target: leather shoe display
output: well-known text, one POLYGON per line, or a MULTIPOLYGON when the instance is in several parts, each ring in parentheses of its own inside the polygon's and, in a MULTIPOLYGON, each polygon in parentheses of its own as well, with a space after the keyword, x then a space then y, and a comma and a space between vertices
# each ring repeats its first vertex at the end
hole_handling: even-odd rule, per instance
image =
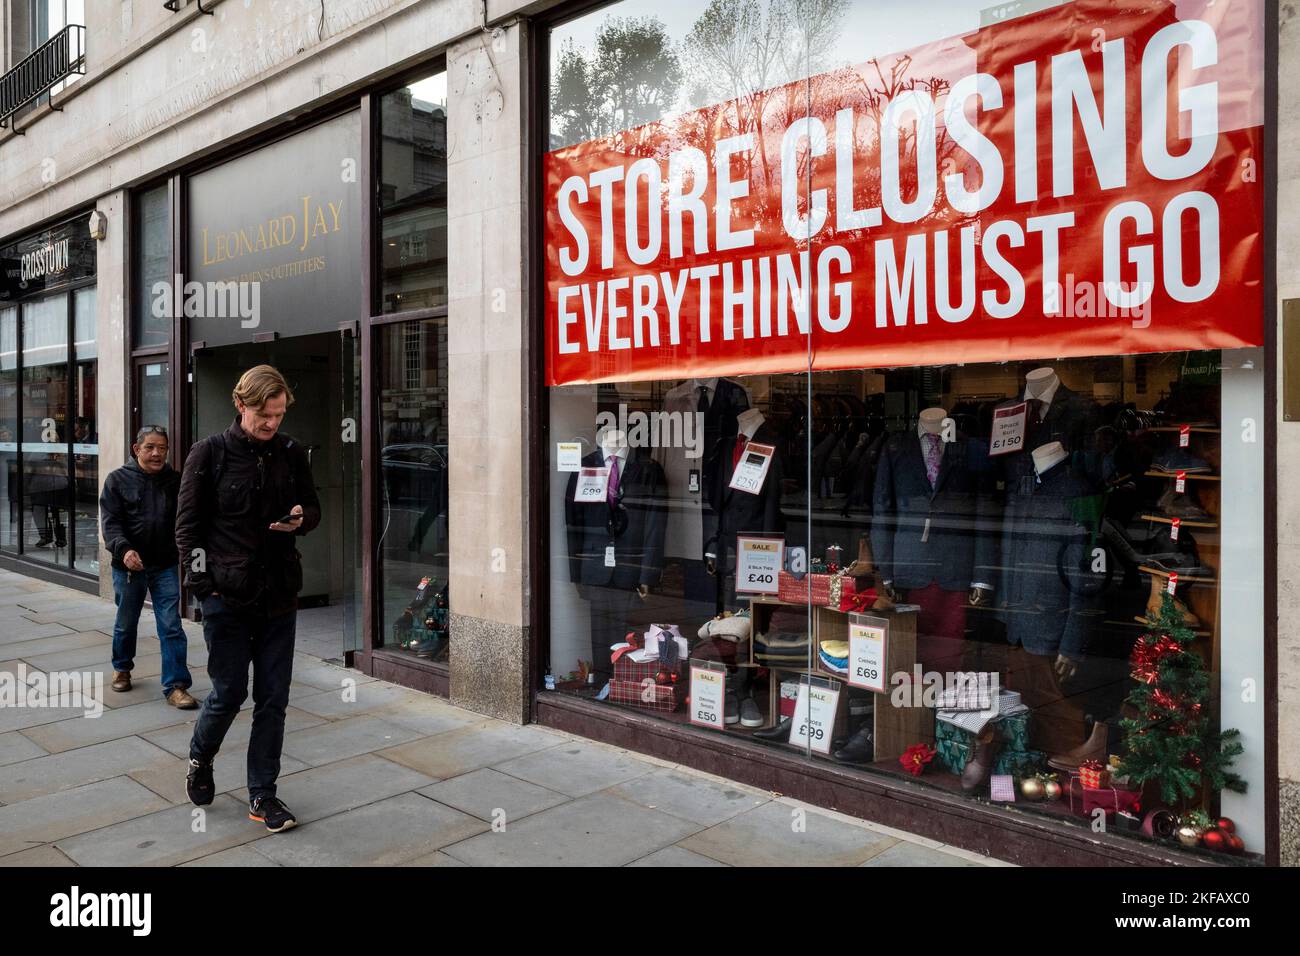
POLYGON ((132 688, 130 672, 114 671, 111 687, 115 692, 129 692, 132 688))
POLYGON ((788 742, 792 726, 792 719, 788 717, 782 717, 777 724, 770 728, 755 731, 752 738, 770 742, 788 742))
POLYGON ((1048 762, 1050 767, 1064 771, 1075 771, 1087 760, 1099 760, 1105 763, 1107 755, 1108 727, 1106 723, 1098 721, 1094 723, 1091 733, 1087 741, 1070 751, 1050 756, 1048 762))
POLYGON ((871 722, 867 722, 839 749, 835 750, 831 757, 838 762, 855 764, 868 763, 874 759, 874 739, 871 722))
POLYGON ((979 741, 975 747, 975 751, 966 764, 961 775, 961 785, 964 791, 972 791, 984 785, 990 776, 1000 744, 993 732, 988 730, 987 738, 979 741))

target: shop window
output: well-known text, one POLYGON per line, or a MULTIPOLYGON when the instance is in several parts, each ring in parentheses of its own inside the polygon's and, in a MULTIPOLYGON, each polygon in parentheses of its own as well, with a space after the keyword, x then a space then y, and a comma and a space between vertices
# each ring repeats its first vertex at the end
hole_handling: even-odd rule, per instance
POLYGON ((1262 149, 1262 46, 1260 2, 1192 5, 1049 3, 988 8, 965 0, 929 5, 924 18, 842 0, 805 4, 713 0, 654 12, 624 1, 589 12, 550 30, 549 147, 543 158, 550 595, 544 690, 653 715, 689 734, 708 732, 858 772, 915 780, 917 785, 1173 846, 1177 823, 1208 830, 1198 853, 1233 842, 1206 825, 1217 813, 1234 817, 1241 850, 1263 854, 1264 723, 1251 683, 1263 669, 1263 408, 1262 193, 1237 173, 1237 158, 1262 149), (1179 84, 1215 80, 1219 125, 1156 128, 1179 84), (1204 72, 1142 87, 1140 62, 1190 43, 1204 72), (1051 107, 1090 96, 1121 105, 1108 131, 1087 117, 1052 128, 1051 107), (1071 27, 1083 7, 1116 43, 1092 45, 1071 27), (1122 111, 1148 96, 1147 124, 1122 111))
POLYGON ((381 501, 380 523, 381 641, 376 643, 429 661, 446 662, 448 651, 448 455, 446 318, 433 319, 382 325, 377 328, 381 501))
POLYGON ((445 72, 440 72, 380 97, 380 180, 378 185, 381 225, 382 313, 392 313, 445 306, 447 302, 447 97, 445 72))
POLYGON ((0 486, 0 549, 11 552, 18 552, 18 537, 21 526, 21 502, 19 497, 18 456, 19 435, 17 398, 18 380, 17 325, 17 307, 0 308, 0 486))
POLYGON ((167 345, 171 338, 172 308, 169 293, 173 280, 171 259, 172 245, 168 188, 165 184, 136 195, 136 231, 135 284, 138 294, 134 296, 132 348, 167 345), (166 283, 165 287, 155 288, 156 283, 166 283))

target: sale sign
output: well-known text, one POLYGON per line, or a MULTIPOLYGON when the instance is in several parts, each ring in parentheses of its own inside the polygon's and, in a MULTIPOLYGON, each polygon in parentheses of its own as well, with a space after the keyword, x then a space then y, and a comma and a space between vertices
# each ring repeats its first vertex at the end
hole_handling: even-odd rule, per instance
POLYGON ((800 371, 874 367, 1242 347, 1262 344, 1264 31, 1263 0, 1076 0, 957 36, 551 152, 544 157, 546 358, 548 384, 800 371))

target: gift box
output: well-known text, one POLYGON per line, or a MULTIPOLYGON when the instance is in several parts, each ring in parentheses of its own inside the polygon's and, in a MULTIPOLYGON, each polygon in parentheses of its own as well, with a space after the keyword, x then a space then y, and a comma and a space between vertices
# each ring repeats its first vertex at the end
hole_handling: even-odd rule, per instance
POLYGON ((1072 774, 1067 791, 1071 811, 1083 817, 1092 817, 1097 808, 1101 808, 1108 818, 1120 813, 1136 815, 1140 812, 1140 791, 1119 788, 1107 785, 1099 787, 1090 787, 1085 785, 1080 776, 1072 774))
POLYGON ((808 604, 811 588, 811 604, 839 609, 842 603, 851 603, 851 598, 856 592, 856 583, 854 578, 842 573, 810 573, 799 579, 788 572, 782 571, 778 573, 778 599, 786 603, 799 604, 808 604))
MULTIPOLYGON (((1023 776, 1040 766, 1046 756, 1041 752, 1027 748, 1029 714, 1024 712, 998 718, 990 723, 1001 744, 995 760, 994 772, 1023 776)), ((975 735, 943 720, 936 720, 935 725, 935 746, 940 760, 949 771, 961 774, 974 749, 975 735)))
POLYGON ((1077 775, 1084 789, 1096 789, 1108 787, 1110 783, 1110 771, 1099 761, 1093 761, 1087 762, 1080 766, 1077 775))
POLYGON ((613 675, 615 680, 639 684, 643 680, 647 678, 653 680, 660 669, 660 665, 657 659, 643 662, 638 662, 631 659, 629 655, 623 655, 613 662, 613 675))
POLYGON ((685 684, 656 684, 653 677, 637 682, 614 679, 610 681, 609 702, 634 706, 658 711, 673 712, 685 698, 687 692, 685 684))

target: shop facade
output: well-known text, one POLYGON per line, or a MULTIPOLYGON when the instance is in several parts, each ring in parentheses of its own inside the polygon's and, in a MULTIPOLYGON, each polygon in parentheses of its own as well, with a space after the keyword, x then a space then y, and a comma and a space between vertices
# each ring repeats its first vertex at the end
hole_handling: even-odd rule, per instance
POLYGON ((285 429, 308 445, 328 520, 305 544, 304 618, 330 657, 498 718, 542 722, 1022 863, 1194 865, 1293 860, 1285 808, 1300 770, 1286 768, 1288 571, 1296 560, 1278 534, 1295 502, 1277 479, 1290 452, 1280 317, 1292 262, 1274 219, 1288 170, 1275 164, 1278 88, 1287 84, 1275 3, 948 3, 924 19, 895 4, 854 3, 488 4, 342 3, 317 36, 315 7, 273 31, 236 3, 215 23, 191 6, 144 15, 126 46, 108 52, 87 23, 86 73, 0 138, 0 165, 18 186, 0 211, 5 257, 48 246, 67 220, 90 251, 90 274, 0 301, 12 434, 9 517, 0 562, 58 561, 70 579, 111 594, 101 554, 74 550, 95 520, 75 489, 120 465, 140 424, 168 423, 177 467, 191 441, 226 425, 233 377, 261 360, 283 368, 297 392, 285 429), (206 68, 130 106, 112 92, 180 51, 196 28, 215 38, 206 68), (1242 855, 1183 847, 1165 829, 1193 810, 1232 819, 1242 855), (69 431, 16 436, 47 419, 91 422, 92 443, 69 431), (67 381, 60 413, 43 413, 43 379, 67 381), (51 493, 66 507, 67 546, 59 550, 51 493), (42 155, 59 157, 56 181, 38 190, 42 155), (263 75, 266 98, 240 84, 263 75))

